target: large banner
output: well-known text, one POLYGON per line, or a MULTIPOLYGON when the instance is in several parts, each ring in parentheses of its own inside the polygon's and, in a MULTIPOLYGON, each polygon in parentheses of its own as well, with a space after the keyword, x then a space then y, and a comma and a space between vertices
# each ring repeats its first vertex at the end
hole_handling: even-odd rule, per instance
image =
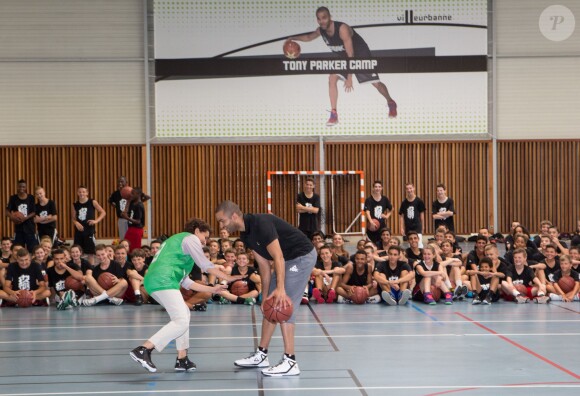
POLYGON ((212 138, 235 137, 391 135, 484 134, 488 133, 487 18, 487 0, 456 1, 452 0, 390 0, 372 1, 338 0, 317 4, 308 0, 205 0, 154 0, 156 73, 156 137, 201 137, 212 138), (282 49, 289 38, 299 45, 299 50, 292 44, 286 44, 286 54, 282 49))

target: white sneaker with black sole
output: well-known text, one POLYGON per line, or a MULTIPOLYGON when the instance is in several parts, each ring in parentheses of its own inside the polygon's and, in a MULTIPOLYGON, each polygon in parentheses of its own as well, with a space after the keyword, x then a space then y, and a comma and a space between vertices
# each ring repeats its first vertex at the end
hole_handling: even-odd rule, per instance
POLYGON ((269 363, 267 354, 257 349, 256 352, 247 357, 243 359, 236 360, 233 364, 239 367, 246 367, 250 368, 255 367, 259 368, 260 367, 268 367, 269 363))
POLYGON ((299 366, 295 360, 291 359, 284 354, 282 359, 277 365, 269 367, 266 369, 262 370, 262 374, 266 376, 278 377, 285 376, 294 376, 300 374, 299 366))

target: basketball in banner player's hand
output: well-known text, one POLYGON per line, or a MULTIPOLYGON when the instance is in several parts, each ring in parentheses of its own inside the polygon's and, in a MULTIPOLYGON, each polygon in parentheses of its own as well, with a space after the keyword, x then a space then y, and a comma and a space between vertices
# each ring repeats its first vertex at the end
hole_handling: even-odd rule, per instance
POLYGON ((380 224, 379 220, 375 219, 372 219, 371 223, 369 225, 369 229, 372 231, 377 231, 379 229, 380 225, 380 224))
POLYGON ((356 304, 364 304, 368 298, 369 294, 368 295, 368 290, 366 287, 358 286, 354 288, 353 293, 351 297, 351 300, 356 304))
POLYGON ((80 291, 84 289, 84 284, 80 281, 71 276, 68 276, 65 281, 65 288, 68 290, 80 291))
POLYGON ((32 291, 26 290, 21 290, 19 293, 19 298, 18 296, 17 303, 18 307, 22 308, 26 308, 31 306, 33 302, 34 297, 34 293, 32 291))
POLYGON ((98 283, 103 289, 108 290, 115 285, 113 283, 116 278, 116 276, 108 272, 105 272, 100 274, 97 280, 98 283))
POLYGON ((299 57, 301 52, 301 49, 299 44, 291 40, 289 40, 284 43, 283 47, 283 51, 286 58, 291 59, 295 59, 299 57))
POLYGON ((230 288, 231 293, 237 296, 241 296, 249 292, 249 288, 247 282, 242 280, 238 280, 233 283, 230 288))
POLYGON ((558 280, 558 284, 564 293, 568 293, 572 291, 574 289, 575 285, 575 280, 570 276, 563 276, 562 278, 558 280))
POLYGON ((126 186, 122 188, 120 193, 121 193, 122 198, 127 199, 125 200, 130 200, 132 195, 133 188, 129 186, 126 186))
POLYGON ((263 301, 261 306, 265 318, 269 321, 275 323, 280 323, 285 322, 291 318, 293 311, 293 307, 290 302, 284 309, 282 306, 276 307, 273 305, 274 299, 270 298, 263 301))

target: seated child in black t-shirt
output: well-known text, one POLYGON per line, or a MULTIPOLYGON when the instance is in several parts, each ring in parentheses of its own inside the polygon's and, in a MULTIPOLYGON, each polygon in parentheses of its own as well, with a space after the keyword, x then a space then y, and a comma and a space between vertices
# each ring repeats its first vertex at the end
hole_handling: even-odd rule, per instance
POLYGON ((231 271, 231 275, 243 275, 244 279, 231 283, 227 291, 222 292, 219 304, 229 304, 231 303, 238 304, 254 305, 261 289, 261 280, 255 268, 248 266, 249 260, 247 253, 243 252, 239 252, 236 257, 236 262, 231 271), (238 296, 232 293, 232 288, 235 287, 237 282, 245 282, 248 287, 248 292, 238 296))
POLYGON ((380 299, 377 288, 373 286, 373 279, 372 277, 373 269, 371 264, 367 262, 367 255, 365 251, 357 251, 354 258, 355 260, 354 264, 350 261, 344 266, 345 272, 342 277, 336 290, 339 296, 338 297, 337 302, 342 303, 349 302, 351 299, 354 292, 354 287, 365 287, 368 292, 368 297, 367 302, 380 302, 380 299))

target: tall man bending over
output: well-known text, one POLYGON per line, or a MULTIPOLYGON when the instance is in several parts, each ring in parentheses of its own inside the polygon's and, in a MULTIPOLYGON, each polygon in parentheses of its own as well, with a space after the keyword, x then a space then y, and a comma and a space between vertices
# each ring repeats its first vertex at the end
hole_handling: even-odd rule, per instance
POLYGON ((295 315, 298 308, 306 285, 316 261, 316 251, 308 238, 300 231, 285 221, 271 214, 243 214, 238 205, 230 201, 224 201, 216 209, 216 218, 220 227, 226 229, 230 234, 239 231, 240 237, 247 247, 253 250, 262 280, 264 299, 272 299, 275 306, 287 306, 291 301, 295 311, 288 321, 280 324, 284 343, 284 354, 282 359, 276 366, 270 366, 267 354, 267 350, 273 334, 277 325, 263 318, 261 337, 258 350, 247 358, 236 360, 234 364, 240 367, 266 367, 261 374, 268 376, 287 376, 300 374, 294 351, 295 315), (269 262, 273 262, 273 278, 269 262))
MULTIPOLYGON (((332 52, 338 53, 341 57, 348 58, 363 58, 367 59, 371 58, 371 52, 367 44, 361 36, 350 26, 342 22, 332 20, 329 9, 325 7, 319 7, 316 11, 316 15, 319 28, 310 33, 287 38, 291 40, 306 42, 311 41, 321 36, 326 44, 332 52)), ((329 75, 329 93, 331 105, 331 114, 326 126, 333 126, 338 124, 337 104, 338 96, 338 89, 337 84, 339 79, 344 81, 344 88, 347 93, 353 91, 352 77, 352 73, 342 73, 329 75)), ((359 84, 371 83, 387 101, 389 111, 388 115, 391 119, 397 116, 397 105, 390 95, 386 85, 380 81, 377 73, 357 73, 356 76, 359 84)))

